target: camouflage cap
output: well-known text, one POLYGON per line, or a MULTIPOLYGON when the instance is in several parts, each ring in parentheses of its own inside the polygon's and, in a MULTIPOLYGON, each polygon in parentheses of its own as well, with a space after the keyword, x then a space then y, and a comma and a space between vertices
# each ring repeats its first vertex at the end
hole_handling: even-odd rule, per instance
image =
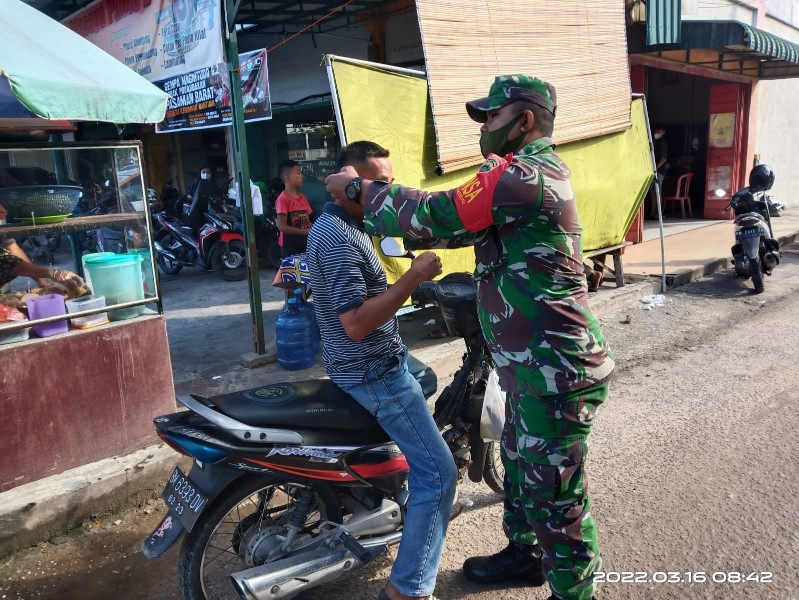
POLYGON ((466 103, 466 108, 469 115, 473 120, 482 123, 487 121, 487 111, 495 110, 515 101, 524 100, 537 104, 555 114, 557 101, 555 89, 553 85, 539 78, 521 74, 497 76, 490 88, 488 96, 466 103))

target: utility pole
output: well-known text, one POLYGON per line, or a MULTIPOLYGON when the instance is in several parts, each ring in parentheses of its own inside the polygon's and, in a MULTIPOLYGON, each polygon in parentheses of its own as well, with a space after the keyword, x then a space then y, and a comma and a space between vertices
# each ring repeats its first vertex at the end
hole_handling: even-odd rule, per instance
POLYGON ((226 31, 223 39, 225 54, 228 66, 231 95, 231 104, 233 143, 235 151, 234 160, 236 167, 236 179, 244 223, 244 235, 247 252, 249 295, 254 348, 255 353, 259 355, 265 354, 264 324, 259 272, 250 186, 247 145, 244 118, 237 36, 235 22, 237 13, 241 0, 225 0, 226 31))

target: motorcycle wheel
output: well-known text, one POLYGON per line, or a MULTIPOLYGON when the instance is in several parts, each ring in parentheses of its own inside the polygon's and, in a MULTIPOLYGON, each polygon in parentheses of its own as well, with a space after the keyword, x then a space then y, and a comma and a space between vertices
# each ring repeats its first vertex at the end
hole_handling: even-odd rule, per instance
POLYGON ((764 290, 764 276, 761 261, 759 257, 752 259, 750 259, 749 264, 750 273, 754 287, 755 293, 762 293, 764 290))
POLYGON ((246 246, 241 240, 232 240, 227 243, 221 242, 212 250, 211 263, 213 270, 217 276, 226 281, 238 281, 247 278, 247 267, 246 246))
MULTIPOLYGON (((167 275, 174 275, 180 272, 184 266, 179 263, 173 261, 167 257, 157 252, 156 261, 161 271, 167 275)), ((160 245, 166 249, 171 249, 179 244, 176 238, 170 233, 166 233, 156 240, 160 245)))
MULTIPOLYGON (((247 543, 266 549, 276 549, 287 533, 287 525, 298 500, 298 490, 309 486, 302 483, 290 482, 276 477, 266 476, 237 482, 220 495, 201 517, 181 544, 177 569, 177 583, 182 600, 217 600, 238 598, 229 575, 265 563, 245 564, 245 550, 247 543)), ((318 535, 320 522, 327 521, 342 523, 342 516, 339 503, 329 487, 322 485, 313 485, 314 499, 300 535, 318 535)))
POLYGON ((505 494, 504 489, 504 480, 505 470, 501 459, 500 442, 492 441, 487 446, 486 457, 483 472, 483 478, 487 485, 497 494, 503 498, 505 494))
POLYGON ((268 239, 266 246, 266 259, 270 266, 276 269, 279 269, 282 261, 282 255, 281 250, 277 236, 273 236, 268 239))

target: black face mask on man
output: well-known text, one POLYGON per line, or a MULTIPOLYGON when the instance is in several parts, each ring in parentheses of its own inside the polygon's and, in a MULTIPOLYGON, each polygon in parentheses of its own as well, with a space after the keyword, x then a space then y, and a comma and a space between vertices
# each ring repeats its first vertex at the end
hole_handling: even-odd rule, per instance
POLYGON ((503 126, 493 131, 488 131, 481 133, 480 142, 480 147, 482 155, 486 158, 491 153, 502 156, 517 150, 526 132, 520 132, 520 134, 512 139, 508 139, 508 135, 519 120, 525 116, 523 112, 503 126))

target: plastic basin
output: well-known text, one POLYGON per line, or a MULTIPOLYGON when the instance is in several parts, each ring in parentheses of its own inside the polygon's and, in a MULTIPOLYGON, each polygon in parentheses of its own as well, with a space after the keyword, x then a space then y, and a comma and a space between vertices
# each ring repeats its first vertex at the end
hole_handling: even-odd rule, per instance
MULTIPOLYGON (((86 260, 86 266, 91 279, 93 293, 97 296, 105 296, 106 306, 145 299, 141 268, 142 256, 135 254, 90 255, 86 260)), ((115 321, 129 319, 145 313, 145 307, 142 305, 128 308, 108 311, 108 320, 115 321)))

